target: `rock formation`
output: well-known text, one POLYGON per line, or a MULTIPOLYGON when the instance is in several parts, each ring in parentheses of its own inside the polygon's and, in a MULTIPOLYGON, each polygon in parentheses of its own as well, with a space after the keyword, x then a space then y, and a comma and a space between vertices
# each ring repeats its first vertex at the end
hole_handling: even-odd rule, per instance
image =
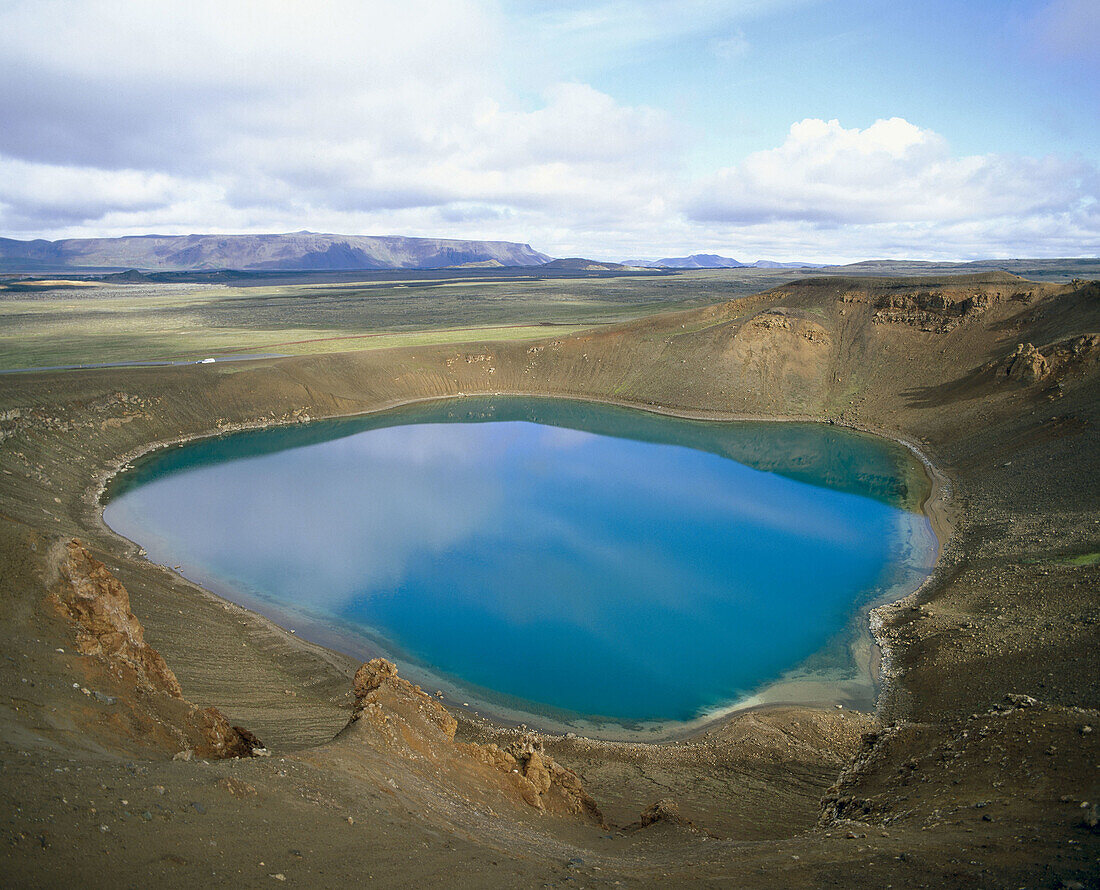
POLYGON ((1031 343, 1017 345, 1016 349, 1006 360, 1004 370, 1005 375, 1011 379, 1026 383, 1034 382, 1043 378, 1049 372, 1049 364, 1041 352, 1031 343))
POLYGON ((143 627, 131 610, 128 592, 119 580, 76 539, 63 545, 57 568, 57 580, 47 598, 56 612, 72 623, 78 652, 92 661, 87 674, 100 686, 109 685, 112 693, 88 692, 98 702, 127 711, 133 735, 141 742, 179 748, 176 757, 212 759, 251 756, 265 747, 249 730, 232 726, 226 716, 215 707, 201 708, 185 700, 178 679, 158 651, 145 641, 143 627))
POLYGON ((698 830, 692 821, 685 818, 681 815, 679 807, 673 799, 664 798, 648 806, 640 815, 638 821, 627 827, 627 830, 636 831, 661 823, 682 827, 694 831, 698 830))
POLYGON ((1057 381, 1067 374, 1083 369, 1085 365, 1100 358, 1100 334, 1090 333, 1061 340, 1040 349, 1030 343, 1021 343, 1001 362, 1000 371, 1009 379, 1028 384, 1052 377, 1057 381))
POLYGON ((488 767, 503 774, 496 783, 538 810, 575 815, 603 825, 603 818, 596 803, 585 791, 577 775, 548 756, 538 738, 532 734, 524 735, 504 749, 495 744, 455 743, 457 721, 440 702, 398 675, 396 665, 384 659, 378 658, 362 665, 354 676, 355 710, 348 725, 337 738, 346 740, 354 738, 373 744, 384 743, 390 755, 402 755, 415 761, 430 759, 457 776, 465 776, 478 767, 488 767))
POLYGON ((128 665, 135 673, 143 688, 182 699, 182 690, 176 677, 160 654, 145 641, 143 628, 131 610, 128 592, 118 579, 77 541, 72 539, 65 547, 66 554, 58 569, 61 582, 50 595, 55 607, 75 623, 77 649, 82 654, 128 665))

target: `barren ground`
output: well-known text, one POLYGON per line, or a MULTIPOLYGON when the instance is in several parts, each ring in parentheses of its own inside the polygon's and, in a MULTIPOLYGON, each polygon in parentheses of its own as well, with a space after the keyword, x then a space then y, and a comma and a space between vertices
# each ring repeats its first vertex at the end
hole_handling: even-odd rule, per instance
POLYGON ((198 366, 17 375, 0 379, 0 873, 10 886, 279 885, 485 886, 602 885, 1049 887, 1097 886, 1100 707, 1100 508, 1100 283, 1040 284, 993 272, 964 278, 807 280, 729 302, 543 340, 411 347, 198 366), (933 580, 916 597, 874 613, 888 678, 876 715, 785 706, 743 713, 688 740, 666 745, 613 744, 555 737, 522 740, 517 729, 463 720, 452 740, 447 713, 400 679, 351 687, 357 663, 302 641, 145 560, 101 524, 95 498, 106 475, 152 444, 241 428, 363 412, 414 399, 479 391, 598 397, 708 416, 801 416, 861 426, 916 442, 948 481, 938 507, 941 531, 952 530, 933 580), (231 725, 246 728, 266 743, 268 757, 223 757, 248 748, 231 725), (148 646, 159 652, 183 691, 177 696, 148 646), (145 640, 122 606, 116 578, 124 586, 145 640))

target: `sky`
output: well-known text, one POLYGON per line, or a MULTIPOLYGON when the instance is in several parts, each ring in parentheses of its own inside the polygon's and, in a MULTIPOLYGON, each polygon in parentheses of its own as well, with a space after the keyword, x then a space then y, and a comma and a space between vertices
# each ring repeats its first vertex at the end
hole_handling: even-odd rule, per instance
POLYGON ((1095 256, 1100 253, 1100 3, 1095 0, 636 0, 313 0, 306 2, 223 0, 0 0, 0 237, 24 239, 161 234, 311 231, 520 241, 551 255, 619 259, 717 253, 743 260, 840 262, 874 258, 958 260, 999 257, 1095 256))

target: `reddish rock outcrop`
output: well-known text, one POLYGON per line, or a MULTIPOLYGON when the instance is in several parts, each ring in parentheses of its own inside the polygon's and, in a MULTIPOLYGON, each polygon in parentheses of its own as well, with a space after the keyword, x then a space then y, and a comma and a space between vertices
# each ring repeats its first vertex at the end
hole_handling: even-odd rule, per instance
MULTIPOLYGON (((515 771, 525 780, 524 797, 532 806, 542 809, 550 799, 572 814, 586 817, 599 823, 603 823, 603 817, 596 803, 585 791, 579 777, 572 771, 553 760, 545 751, 543 745, 534 734, 526 734, 500 752, 505 756, 497 761, 498 768, 515 771)), ((497 748, 492 745, 481 747, 497 748)))
POLYGON ((396 666, 385 659, 374 659, 360 667, 353 680, 356 699, 356 708, 352 723, 365 717, 381 725, 396 728, 393 718, 401 719, 402 734, 407 744, 420 748, 424 743, 453 742, 458 723, 445 707, 418 687, 399 677, 396 666))
POLYGON ((355 674, 353 682, 353 687, 357 702, 361 706, 370 693, 382 686, 385 682, 397 679, 398 675, 396 666, 387 660, 378 658, 362 665, 355 674))
POLYGON ((453 775, 469 780, 478 775, 488 778, 498 772, 504 774, 491 780, 492 784, 505 788, 536 809, 580 816, 601 825, 605 822, 596 803, 585 791, 577 775, 549 757, 535 735, 526 735, 504 749, 495 744, 455 743, 457 721, 440 702, 398 675, 396 665, 384 659, 375 659, 359 667, 353 681, 356 698, 355 712, 338 739, 357 738, 372 745, 383 746, 390 757, 404 756, 415 762, 429 761, 454 770, 453 775))
POLYGON ((215 707, 201 708, 193 706, 186 719, 197 736, 191 749, 196 757, 203 759, 222 759, 238 757, 249 757, 266 749, 255 735, 243 728, 232 726, 224 714, 215 707))
POLYGON ((127 590, 118 579, 77 540, 65 544, 57 566, 57 580, 47 598, 50 605, 73 626, 77 652, 93 660, 87 671, 101 685, 110 685, 111 696, 97 694, 106 704, 123 709, 128 719, 115 722, 116 728, 124 727, 142 745, 176 750, 182 758, 216 759, 251 756, 265 747, 249 730, 232 726, 226 716, 215 707, 201 708, 185 700, 178 680, 159 652, 146 642, 142 625, 132 611, 127 590))
POLYGON ((118 579, 77 541, 68 542, 65 557, 58 568, 61 581, 50 596, 56 608, 76 624, 76 643, 79 653, 124 663, 132 667, 145 687, 181 699, 182 691, 177 678, 157 651, 145 642, 143 628, 131 610, 128 592, 118 579))

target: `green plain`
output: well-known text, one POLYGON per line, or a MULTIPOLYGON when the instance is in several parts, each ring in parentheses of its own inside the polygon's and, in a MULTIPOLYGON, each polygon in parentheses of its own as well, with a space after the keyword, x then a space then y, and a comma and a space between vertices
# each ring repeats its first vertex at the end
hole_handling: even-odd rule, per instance
POLYGON ((0 370, 107 362, 181 360, 249 353, 302 354, 430 344, 533 339, 626 321, 656 312, 724 301, 767 289, 790 276, 740 270, 652 276, 642 275, 538 279, 494 278, 319 283, 302 274, 301 283, 245 286, 179 283, 101 284, 94 287, 4 290, 0 283, 0 370))

